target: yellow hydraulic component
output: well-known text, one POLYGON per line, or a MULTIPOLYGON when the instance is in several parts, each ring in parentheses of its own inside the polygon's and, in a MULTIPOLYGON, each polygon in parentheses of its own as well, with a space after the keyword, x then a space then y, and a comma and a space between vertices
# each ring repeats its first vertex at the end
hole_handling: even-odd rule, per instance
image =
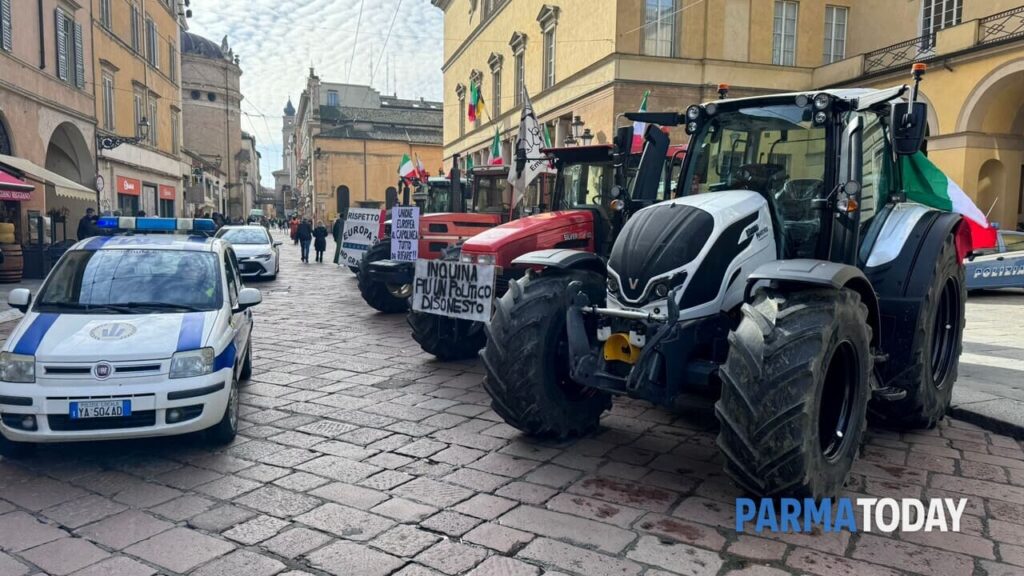
POLYGON ((607 361, 620 361, 632 365, 636 363, 640 355, 641 349, 633 345, 630 341, 629 335, 624 333, 613 333, 604 344, 604 359, 607 361))

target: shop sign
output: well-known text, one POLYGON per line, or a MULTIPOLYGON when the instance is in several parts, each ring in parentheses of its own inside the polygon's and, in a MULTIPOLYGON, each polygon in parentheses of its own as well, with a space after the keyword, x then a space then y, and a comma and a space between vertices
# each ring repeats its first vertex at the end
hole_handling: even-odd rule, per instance
POLYGON ((140 180, 119 176, 116 178, 116 190, 118 194, 123 194, 127 195, 140 196, 141 194, 142 185, 140 180))

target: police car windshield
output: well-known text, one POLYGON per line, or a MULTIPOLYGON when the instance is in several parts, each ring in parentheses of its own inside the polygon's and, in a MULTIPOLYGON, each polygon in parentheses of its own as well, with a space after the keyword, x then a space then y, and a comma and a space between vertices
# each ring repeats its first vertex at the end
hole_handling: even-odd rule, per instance
POLYGON ((206 252, 142 249, 108 250, 78 250, 67 253, 51 274, 41 289, 35 305, 36 311, 73 311, 77 313, 166 313, 217 310, 223 303, 218 261, 215 254, 206 252))
POLYGON ((227 228, 218 232, 217 237, 221 238, 235 245, 269 244, 270 240, 264 229, 260 228, 227 228))

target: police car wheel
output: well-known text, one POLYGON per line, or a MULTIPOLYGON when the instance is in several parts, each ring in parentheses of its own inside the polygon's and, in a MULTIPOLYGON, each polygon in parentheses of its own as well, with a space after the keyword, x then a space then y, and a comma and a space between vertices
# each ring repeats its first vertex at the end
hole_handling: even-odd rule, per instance
POLYGON ((237 381, 233 381, 229 395, 229 397, 225 412, 220 422, 207 430, 207 437, 209 442, 216 445, 228 444, 234 440, 237 433, 238 422, 239 404, 238 388, 237 381))
POLYGON ((6 459, 20 459, 31 455, 35 449, 35 444, 20 442, 9 440, 0 433, 0 456, 6 459))
POLYGON ((242 367, 240 371, 239 380, 249 380, 252 375, 252 354, 251 341, 247 346, 245 353, 245 356, 242 367))

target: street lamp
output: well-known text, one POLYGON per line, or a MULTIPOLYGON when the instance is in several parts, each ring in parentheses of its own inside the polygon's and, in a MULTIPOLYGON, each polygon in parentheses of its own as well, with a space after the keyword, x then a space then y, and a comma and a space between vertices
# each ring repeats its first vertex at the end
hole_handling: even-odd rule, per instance
POLYGON ((585 123, 581 120, 580 116, 576 115, 573 120, 571 124, 571 128, 572 136, 574 140, 580 140, 582 133, 582 129, 585 123))
POLYGON ((103 135, 97 134, 97 145, 100 150, 112 150, 123 144, 137 144, 148 138, 150 127, 150 123, 146 117, 142 117, 137 126, 137 136, 132 138, 113 135, 103 135))
POLYGON ((583 147, 584 146, 589 146, 593 140, 594 136, 590 129, 586 128, 583 133, 581 137, 583 147))

